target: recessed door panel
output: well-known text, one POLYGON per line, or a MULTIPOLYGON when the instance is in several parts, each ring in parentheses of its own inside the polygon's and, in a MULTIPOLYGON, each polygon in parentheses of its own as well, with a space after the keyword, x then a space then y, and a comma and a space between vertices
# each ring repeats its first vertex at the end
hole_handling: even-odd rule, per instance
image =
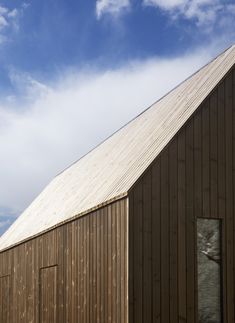
POLYGON ((51 266, 53 267, 49 267, 40 269, 40 323, 56 323, 57 321, 57 266, 51 266))
POLYGON ((9 305, 10 307, 10 276, 3 276, 5 277, 0 277, 0 322, 9 323, 10 323, 9 318, 10 311, 9 305))

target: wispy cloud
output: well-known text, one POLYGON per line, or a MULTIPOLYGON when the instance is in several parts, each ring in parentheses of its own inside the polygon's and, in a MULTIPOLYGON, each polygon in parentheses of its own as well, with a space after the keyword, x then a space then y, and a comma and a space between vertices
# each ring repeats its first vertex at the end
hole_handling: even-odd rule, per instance
POLYGON ((10 217, 4 216, 6 217, 0 217, 0 235, 1 237, 2 233, 4 233, 14 221, 15 219, 15 217, 8 216, 10 217))
POLYGON ((143 0, 144 6, 152 6, 160 9, 164 11, 169 14, 172 19, 176 19, 182 17, 189 20, 194 20, 198 26, 210 26, 216 23, 217 24, 219 23, 218 19, 221 19, 225 16, 235 16, 235 5, 229 2, 221 0, 143 0))
POLYGON ((11 83, 14 89, 15 95, 11 95, 6 97, 5 100, 6 101, 11 104, 17 104, 19 97, 20 96, 22 100, 23 101, 27 103, 31 102, 35 100, 36 95, 37 99, 42 98, 47 95, 50 90, 50 88, 42 83, 33 78, 30 74, 24 72, 20 72, 13 68, 10 68, 8 76, 11 83))
POLYGON ((8 26, 8 23, 5 17, 4 16, 0 16, 0 30, 1 30, 8 26))
POLYGON ((130 0, 97 0, 96 3, 96 14, 98 19, 99 19, 105 14, 110 14, 114 16, 118 16, 130 7, 130 0))
POLYGON ((210 50, 203 50, 189 55, 168 59, 155 58, 144 61, 134 61, 116 70, 96 71, 92 70, 76 71, 63 75, 52 85, 44 85, 26 74, 11 76, 14 85, 20 79, 26 91, 20 95, 31 97, 30 103, 21 103, 21 97, 15 99, 15 108, 6 104, 0 104, 0 141, 1 159, 0 176, 1 180, 0 191, 0 207, 12 209, 14 213, 18 213, 24 209, 48 182, 53 176, 89 150, 164 94, 203 64, 212 56, 210 50))
POLYGON ((10 33, 14 31, 18 31, 20 18, 23 13, 23 11, 27 8, 27 4, 23 3, 19 8, 10 9, 6 7, 0 6, 0 44, 5 42, 9 40, 10 38, 10 33))

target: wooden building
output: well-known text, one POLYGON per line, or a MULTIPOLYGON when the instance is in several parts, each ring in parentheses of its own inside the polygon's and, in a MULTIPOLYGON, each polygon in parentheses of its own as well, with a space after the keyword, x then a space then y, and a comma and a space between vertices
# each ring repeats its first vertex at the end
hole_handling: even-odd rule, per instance
POLYGON ((6 323, 182 323, 235 323, 235 216, 235 46, 233 46, 185 81, 93 150, 56 177, 16 221, 0 239, 0 323, 6 323))

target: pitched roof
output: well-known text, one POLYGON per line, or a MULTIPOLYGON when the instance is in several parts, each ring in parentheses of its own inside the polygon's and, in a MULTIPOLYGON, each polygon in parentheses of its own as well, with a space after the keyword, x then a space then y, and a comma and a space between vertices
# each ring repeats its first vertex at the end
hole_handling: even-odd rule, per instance
POLYGON ((235 63, 235 45, 234 45, 182 83, 161 99, 93 150, 56 177, 23 213, 0 239, 0 250, 4 249, 50 228, 71 218, 82 214, 101 205, 125 196, 136 181, 199 106, 235 63))

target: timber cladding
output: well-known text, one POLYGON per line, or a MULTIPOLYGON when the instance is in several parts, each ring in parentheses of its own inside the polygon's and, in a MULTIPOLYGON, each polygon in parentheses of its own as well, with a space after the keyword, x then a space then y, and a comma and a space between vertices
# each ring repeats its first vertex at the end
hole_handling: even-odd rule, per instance
MULTIPOLYGON (((143 323, 147 322, 156 323, 198 323, 197 284, 197 243, 196 230, 197 218, 221 219, 222 225, 222 303, 223 319, 218 323, 235 323, 235 302, 234 298, 235 286, 235 249, 234 242, 235 221, 234 217, 235 189, 235 70, 233 69, 215 89, 162 152, 136 184, 130 194, 129 203, 130 216, 129 251, 129 311, 130 315, 129 322, 136 323, 143 323)), ((213 322, 206 320, 199 323, 213 322)))
POLYGON ((17 246, 0 254, 0 323, 48 323, 107 322, 127 322, 128 309, 127 300, 127 200, 123 199, 85 216, 17 246))

